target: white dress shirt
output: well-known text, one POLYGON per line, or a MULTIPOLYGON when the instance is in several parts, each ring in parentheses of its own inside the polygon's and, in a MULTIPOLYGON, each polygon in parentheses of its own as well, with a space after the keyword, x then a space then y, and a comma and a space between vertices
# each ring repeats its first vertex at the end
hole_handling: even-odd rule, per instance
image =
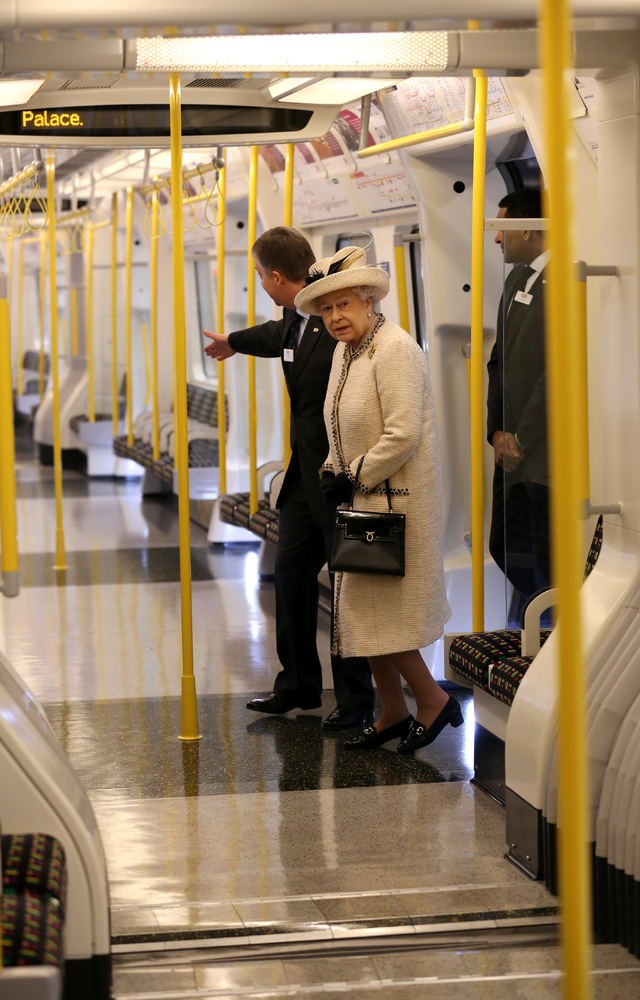
POLYGON ((550 258, 551 251, 547 250, 534 259, 529 266, 533 269, 535 273, 529 276, 525 288, 525 292, 529 293, 532 287, 536 281, 539 275, 547 264, 550 258))

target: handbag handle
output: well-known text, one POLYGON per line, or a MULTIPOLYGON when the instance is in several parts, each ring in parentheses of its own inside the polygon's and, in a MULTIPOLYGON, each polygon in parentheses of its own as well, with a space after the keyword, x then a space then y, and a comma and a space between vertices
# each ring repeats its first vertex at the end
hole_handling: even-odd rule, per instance
MULTIPOLYGON (((363 455, 360 460, 358 466, 353 487, 349 506, 349 510, 353 510, 354 499, 358 484, 358 481, 365 456, 363 455)), ((389 480, 385 479, 385 487, 389 510, 389 513, 393 513, 389 480)))

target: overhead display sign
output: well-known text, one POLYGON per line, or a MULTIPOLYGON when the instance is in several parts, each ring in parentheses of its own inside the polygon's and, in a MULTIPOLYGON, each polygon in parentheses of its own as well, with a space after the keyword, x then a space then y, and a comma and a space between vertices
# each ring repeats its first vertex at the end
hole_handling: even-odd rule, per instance
MULTIPOLYGON (((168 105, 150 104, 107 104, 91 106, 37 108, 32 107, 0 112, 0 135, 36 138, 44 137, 133 138, 170 137, 170 114, 168 105)), ((216 135, 235 136, 301 132, 308 124, 314 114, 310 110, 277 106, 264 107, 196 104, 183 104, 182 109, 182 136, 195 138, 216 135)))

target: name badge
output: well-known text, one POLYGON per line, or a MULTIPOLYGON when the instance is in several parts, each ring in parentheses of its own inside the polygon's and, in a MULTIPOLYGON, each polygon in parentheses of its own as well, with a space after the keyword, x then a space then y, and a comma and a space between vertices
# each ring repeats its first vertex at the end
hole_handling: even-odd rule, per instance
POLYGON ((284 360, 287 362, 294 362, 294 350, 286 348, 284 350, 284 360))
POLYGON ((514 297, 516 301, 525 305, 529 305, 531 302, 533 297, 532 294, 522 291, 518 291, 514 297))

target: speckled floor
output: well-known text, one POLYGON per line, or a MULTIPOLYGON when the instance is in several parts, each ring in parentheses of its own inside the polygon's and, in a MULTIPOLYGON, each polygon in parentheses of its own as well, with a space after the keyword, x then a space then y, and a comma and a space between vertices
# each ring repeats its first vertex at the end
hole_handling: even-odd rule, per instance
MULTIPOLYGON (((375 938, 417 940, 448 928, 503 930, 525 924, 557 931, 557 901, 504 860, 504 811, 472 785, 473 710, 466 693, 461 694, 467 722, 407 761, 388 748, 359 755, 342 751, 342 735, 322 733, 320 720, 336 705, 330 690, 328 617, 320 614, 318 638, 326 689, 322 710, 279 717, 257 716, 243 708, 248 696, 270 690, 276 669, 273 584, 260 584, 256 547, 207 548, 206 533, 192 524, 195 669, 199 699, 200 744, 178 742, 181 654, 176 511, 170 502, 141 501, 137 483, 90 482, 78 473, 65 473, 64 517, 69 568, 63 578, 51 569, 54 521, 51 470, 40 470, 26 459, 19 466, 19 524, 24 588, 16 599, 0 601, 0 645, 40 700, 89 793, 103 837, 109 869, 114 949, 119 958, 115 996, 149 997, 160 990, 166 997, 225 996, 305 996, 422 996, 442 998, 460 996, 460 976, 466 976, 464 998, 508 995, 473 953, 414 955, 403 964, 402 956, 298 959, 224 964, 210 957, 211 947, 250 953, 258 946, 305 942, 311 946, 375 938)), ((509 996, 558 997, 557 959, 543 958, 543 966, 510 968, 509 996)), ((630 958, 619 976, 621 999, 638 972, 630 958)))

